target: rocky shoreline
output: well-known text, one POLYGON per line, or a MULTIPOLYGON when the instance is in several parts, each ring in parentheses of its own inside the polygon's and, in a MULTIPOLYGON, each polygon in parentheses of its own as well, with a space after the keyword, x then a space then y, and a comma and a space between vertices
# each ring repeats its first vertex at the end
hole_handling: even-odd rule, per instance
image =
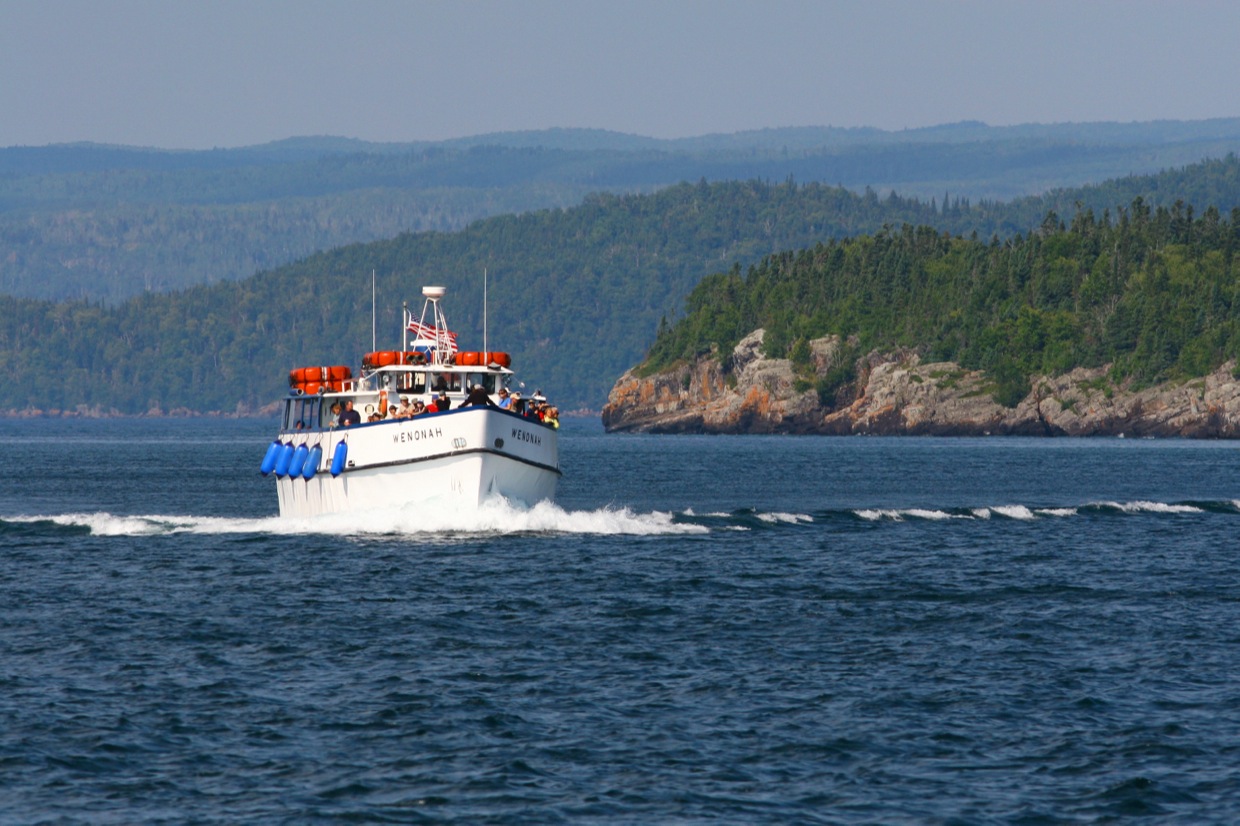
MULTIPOLYGON (((762 329, 747 335, 726 358, 714 354, 654 375, 640 378, 629 370, 614 386, 601 416, 607 431, 666 433, 743 433, 979 436, 996 435, 1240 438, 1240 382, 1234 375, 1236 363, 1231 361, 1205 377, 1136 390, 1108 379, 1108 368, 1079 368, 1064 375, 1034 377, 1027 395, 1014 407, 1003 407, 992 398, 993 386, 985 375, 950 362, 923 363, 915 352, 870 353, 856 361, 855 380, 822 400, 816 387, 786 359, 769 359, 761 354, 762 329)), ((810 341, 814 379, 825 378, 849 351, 836 336, 810 341)))

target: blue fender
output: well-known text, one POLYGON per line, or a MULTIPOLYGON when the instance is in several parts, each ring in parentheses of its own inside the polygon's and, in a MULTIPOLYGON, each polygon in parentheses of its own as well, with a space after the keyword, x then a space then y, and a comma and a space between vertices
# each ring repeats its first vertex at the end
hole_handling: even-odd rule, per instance
POLYGON ((304 480, 308 481, 312 479, 317 472, 323 453, 321 446, 317 444, 311 448, 302 468, 302 476, 304 480))
POLYGON ((303 443, 296 448, 291 460, 288 470, 289 477, 295 477, 300 475, 303 469, 304 463, 309 453, 309 448, 303 443))
POLYGON ((277 437, 269 446, 263 459, 260 468, 260 473, 264 476, 269 475, 275 467, 282 445, 277 437))
POLYGON ((344 470, 347 459, 347 443, 342 441, 336 445, 334 452, 330 472, 333 477, 337 477, 344 470))
POLYGON ((291 442, 284 444, 281 448, 275 464, 275 473, 277 478, 281 478, 288 474, 289 466, 293 456, 294 448, 291 442))

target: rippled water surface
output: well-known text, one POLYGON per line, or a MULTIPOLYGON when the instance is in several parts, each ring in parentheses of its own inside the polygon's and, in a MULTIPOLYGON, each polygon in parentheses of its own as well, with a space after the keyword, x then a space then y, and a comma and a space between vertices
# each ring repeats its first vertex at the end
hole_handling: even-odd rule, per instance
POLYGON ((567 422, 561 442, 564 478, 558 503, 522 511, 499 502, 476 513, 397 511, 299 521, 277 519, 273 484, 256 473, 272 429, 268 422, 186 421, 39 422, 0 423, 0 712, 0 821, 30 823, 330 822, 497 823, 1078 823, 1151 815, 1156 822, 1233 822, 1240 819, 1240 452, 1237 443, 1172 441, 853 439, 604 436, 593 423, 567 422))

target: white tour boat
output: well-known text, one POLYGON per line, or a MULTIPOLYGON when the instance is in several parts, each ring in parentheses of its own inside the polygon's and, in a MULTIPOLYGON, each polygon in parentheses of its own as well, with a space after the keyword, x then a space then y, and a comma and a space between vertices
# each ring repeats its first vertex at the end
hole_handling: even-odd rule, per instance
POLYGON ((528 505, 553 498, 560 472, 558 457, 558 420, 539 394, 499 407, 520 394, 507 352, 458 352, 455 334, 449 332, 440 302, 447 291, 442 287, 425 287, 422 316, 416 323, 406 308, 402 350, 368 352, 356 377, 348 366, 319 366, 294 369, 290 374, 290 393, 284 400, 280 432, 267 450, 260 471, 275 476, 281 516, 300 516, 408 506, 472 507, 493 496, 528 505), (403 400, 415 408, 418 401, 431 410, 409 417, 401 409, 403 400), (446 397, 447 410, 437 409, 446 397))

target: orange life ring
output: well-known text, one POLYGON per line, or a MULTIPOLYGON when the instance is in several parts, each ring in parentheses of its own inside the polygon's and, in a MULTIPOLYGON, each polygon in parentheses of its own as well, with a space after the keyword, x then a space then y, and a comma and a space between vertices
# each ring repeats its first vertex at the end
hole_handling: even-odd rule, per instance
POLYGON ((497 364, 502 368, 510 368, 512 361, 510 354, 506 352, 488 352, 483 354, 484 360, 482 363, 488 366, 493 363, 497 364))
POLYGON ((363 361, 364 366, 372 369, 387 366, 398 364, 401 362, 401 353, 398 351, 377 351, 365 354, 363 361))

